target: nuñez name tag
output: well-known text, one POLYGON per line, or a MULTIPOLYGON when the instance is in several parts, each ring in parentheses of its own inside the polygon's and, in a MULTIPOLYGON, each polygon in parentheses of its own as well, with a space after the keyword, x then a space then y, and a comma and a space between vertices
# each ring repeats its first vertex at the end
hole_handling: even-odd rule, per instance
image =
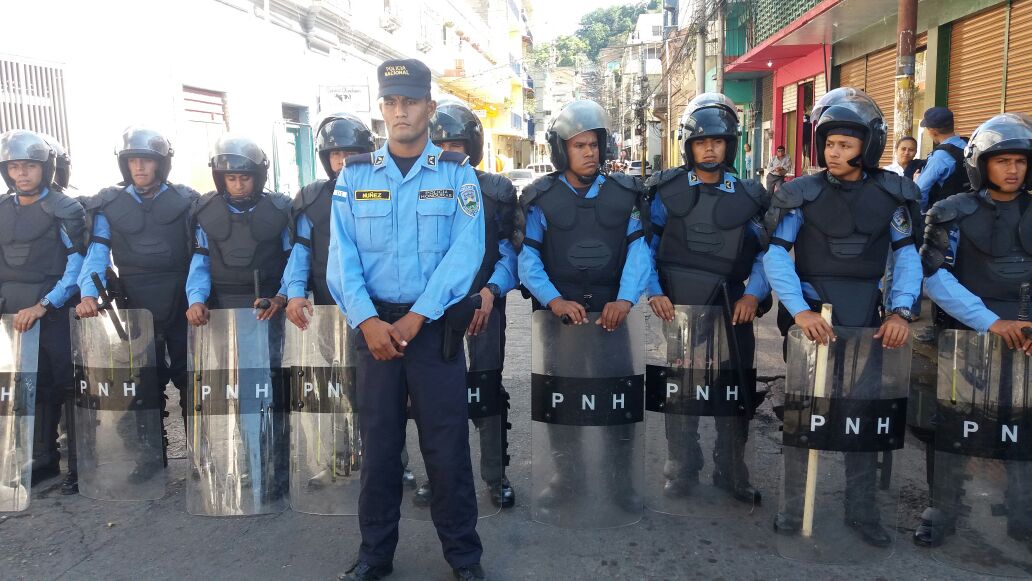
POLYGON ((454 199, 455 195, 453 189, 436 189, 432 190, 419 190, 419 200, 444 199, 454 199))
POLYGON ((356 201, 369 201, 382 200, 386 201, 391 199, 391 192, 388 190, 356 190, 354 196, 356 201))

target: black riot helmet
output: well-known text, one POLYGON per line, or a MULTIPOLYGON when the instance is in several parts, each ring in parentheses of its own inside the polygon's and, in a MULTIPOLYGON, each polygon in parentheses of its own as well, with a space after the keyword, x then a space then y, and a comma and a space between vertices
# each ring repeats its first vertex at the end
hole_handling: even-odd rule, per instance
POLYGON ((817 162, 820 167, 826 167, 824 152, 826 140, 831 130, 838 129, 842 133, 858 137, 862 141, 861 152, 857 158, 849 162, 851 166, 875 169, 879 167, 879 161, 886 145, 887 131, 885 120, 879 108, 872 98, 859 89, 843 88, 848 90, 832 91, 820 99, 814 106, 811 117, 814 127, 814 140, 817 157, 817 162))
POLYGON ((9 176, 7 169, 9 161, 29 161, 42 163, 43 167, 41 187, 47 187, 52 183, 55 173, 56 157, 52 148, 40 134, 26 130, 13 130, 0 135, 0 172, 10 191, 20 195, 28 195, 30 192, 22 192, 16 189, 14 180, 9 176))
MULTIPOLYGON (((978 192, 981 188, 994 186, 989 182, 986 164, 989 158, 995 155, 1007 153, 1023 154, 1032 161, 1032 126, 1028 117, 1012 113, 1003 113, 990 118, 974 131, 964 151, 965 164, 972 189, 978 192)), ((1032 171, 1026 171, 1024 185, 1026 189, 1032 186, 1032 171)))
POLYGON ((48 144, 54 152, 55 156, 55 171, 53 179, 53 184, 55 188, 61 191, 68 189, 70 181, 71 162, 70 157, 67 151, 57 139, 50 135, 41 133, 40 135, 48 144))
POLYGON ((156 181, 158 185, 166 182, 171 169, 171 159, 174 152, 168 139, 158 131, 149 128, 134 126, 130 126, 123 132, 121 143, 117 152, 118 165, 122 176, 124 185, 132 184, 132 176, 128 166, 128 158, 133 157, 142 157, 154 159, 158 162, 156 181))
POLYGON ((479 165, 483 158, 484 150, 484 131, 482 123, 473 111, 463 102, 453 99, 438 101, 436 112, 429 125, 430 139, 437 145, 450 141, 466 141, 466 153, 470 159, 470 165, 475 166, 479 165))
POLYGON ((212 169, 213 178, 217 191, 221 194, 226 194, 225 174, 231 173, 251 174, 254 179, 254 190, 252 195, 256 196, 261 194, 267 181, 269 162, 266 155, 256 142, 248 138, 229 135, 224 135, 218 140, 213 148, 209 164, 212 169))
POLYGON ((739 122, 735 104, 723 94, 711 92, 698 95, 688 103, 679 123, 682 143, 682 155, 685 165, 689 169, 697 165, 704 171, 715 171, 722 166, 728 169, 732 168, 736 157, 739 133, 739 122), (695 164, 690 143, 697 139, 723 137, 726 142, 725 158, 720 164, 695 164))
POLYGON ((549 146, 551 162, 557 172, 563 172, 569 169, 569 165, 565 142, 576 135, 588 131, 595 131, 598 137, 600 168, 607 155, 608 133, 608 117, 600 105, 591 100, 581 99, 572 102, 565 106, 553 120, 546 134, 546 140, 549 146))
POLYGON ((337 177, 331 167, 329 157, 330 151, 343 150, 354 154, 371 152, 376 149, 371 131, 360 118, 349 113, 339 112, 326 115, 319 125, 317 131, 316 146, 320 160, 328 176, 332 178, 337 177))

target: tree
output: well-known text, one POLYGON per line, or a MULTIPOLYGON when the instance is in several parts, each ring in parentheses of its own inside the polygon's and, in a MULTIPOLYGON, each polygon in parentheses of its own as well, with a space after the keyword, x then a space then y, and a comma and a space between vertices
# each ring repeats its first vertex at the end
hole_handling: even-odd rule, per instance
POLYGON ((540 43, 536 44, 530 56, 531 63, 533 67, 541 69, 553 66, 575 66, 578 60, 586 55, 589 48, 585 42, 576 36, 564 35, 556 37, 552 42, 540 43), (555 59, 552 63, 553 51, 555 59))
POLYGON ((620 44, 635 26, 638 16, 642 14, 659 8, 659 0, 649 0, 597 9, 584 15, 581 19, 579 28, 576 33, 576 37, 583 41, 586 46, 585 55, 593 61, 597 58, 600 50, 613 42, 620 44))

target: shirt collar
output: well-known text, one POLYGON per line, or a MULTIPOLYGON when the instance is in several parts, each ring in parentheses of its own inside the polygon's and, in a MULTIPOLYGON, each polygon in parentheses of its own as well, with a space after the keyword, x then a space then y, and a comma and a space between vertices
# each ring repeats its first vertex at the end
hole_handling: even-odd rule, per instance
MULTIPOLYGON (((49 192, 49 188, 42 188, 39 198, 37 198, 36 202, 39 202, 47 196, 49 192)), ((20 206, 21 205, 20 201, 20 197, 15 193, 14 197, 16 204, 20 206)))
MULTIPOLYGON (((589 197, 592 191, 599 189, 605 180, 605 176, 600 173, 590 185, 585 197, 589 197)), ((576 188, 569 182, 565 176, 565 173, 560 173, 559 179, 569 187, 576 193, 580 195, 576 188)))
MULTIPOLYGON (((139 200, 142 200, 134 184, 131 184, 126 187, 126 191, 127 191, 139 200)), ((168 189, 167 184, 162 184, 160 188, 159 187, 154 196, 155 198, 163 192, 168 189)))
MULTIPOLYGON (((443 150, 428 139, 425 147, 416 163, 420 166, 432 170, 436 172, 440 161, 440 157, 443 150)), ((385 144, 370 154, 374 172, 386 168, 390 155, 387 143, 383 143, 385 144)))
MULTIPOLYGON (((721 191, 728 193, 734 193, 735 189, 735 183, 737 179, 734 175, 729 172, 725 171, 722 176, 722 181, 717 184, 708 184, 721 191)), ((693 170, 689 170, 689 186, 700 185, 704 183, 699 178, 693 170)))

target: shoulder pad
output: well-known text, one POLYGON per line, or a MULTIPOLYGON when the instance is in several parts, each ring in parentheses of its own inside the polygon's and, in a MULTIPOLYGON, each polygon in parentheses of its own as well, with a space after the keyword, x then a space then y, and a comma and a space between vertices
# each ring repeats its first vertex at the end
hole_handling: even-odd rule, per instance
POLYGON ((613 172, 608 175, 606 179, 611 179, 623 187, 637 193, 644 193, 644 186, 641 180, 637 177, 620 172, 613 172))
POLYGON ((477 172, 482 194, 504 204, 512 204, 516 202, 517 197, 515 188, 510 180, 502 175, 483 172, 477 172))
POLYGON ((822 174, 800 177, 784 183, 771 195, 771 206, 786 209, 792 209, 800 207, 803 203, 815 200, 823 189, 825 181, 822 174))
POLYGON ((214 200, 221 198, 221 195, 216 191, 212 191, 200 196, 194 203, 192 213, 194 216, 214 200))
POLYGON ((302 210, 308 207, 317 200, 326 184, 331 180, 324 179, 320 179, 302 187, 292 201, 293 208, 298 211, 302 210))
POLYGON ((264 195, 277 209, 284 210, 290 208, 292 201, 290 197, 277 192, 265 191, 264 195))
POLYGON ((461 153, 450 151, 445 151, 440 154, 439 159, 441 161, 457 163, 461 166, 466 165, 469 159, 467 155, 461 153))
POLYGON ((893 172, 883 170, 879 170, 873 174, 872 178, 878 186, 893 197, 900 201, 915 201, 919 199, 920 195, 920 190, 914 181, 899 175, 893 172))
POLYGON ((525 209, 532 205, 538 197, 552 188, 557 178, 558 173, 552 173, 540 177, 532 182, 524 188, 520 197, 519 202, 525 209))
POLYGON ((972 192, 955 194, 936 203, 928 210, 927 217, 928 223, 941 224, 964 218, 974 213, 978 208, 979 201, 976 194, 972 192))
POLYGON ((371 165, 373 162, 373 152, 368 153, 362 153, 350 155, 345 158, 345 167, 352 167, 356 165, 371 165))
POLYGON ((58 218, 64 220, 85 220, 85 214, 83 206, 77 198, 71 198, 64 194, 52 192, 48 197, 54 196, 49 200, 50 206, 53 210, 53 215, 58 218))
POLYGON ((93 196, 85 196, 79 198, 86 211, 94 211, 115 200, 118 195, 125 191, 125 186, 111 186, 103 189, 93 196))
POLYGON ((655 173, 646 180, 645 185, 647 188, 652 189, 657 188, 671 181, 677 177, 686 173, 687 173, 683 166, 677 166, 679 167, 660 171, 655 173))
POLYGON ((738 182, 746 193, 764 210, 768 209, 771 205, 771 196, 761 184, 755 180, 749 179, 738 179, 738 182))
POLYGON ((174 191, 181 196, 190 201, 193 202, 201 197, 201 194, 192 188, 184 184, 175 184, 169 183, 168 185, 170 190, 174 191))

